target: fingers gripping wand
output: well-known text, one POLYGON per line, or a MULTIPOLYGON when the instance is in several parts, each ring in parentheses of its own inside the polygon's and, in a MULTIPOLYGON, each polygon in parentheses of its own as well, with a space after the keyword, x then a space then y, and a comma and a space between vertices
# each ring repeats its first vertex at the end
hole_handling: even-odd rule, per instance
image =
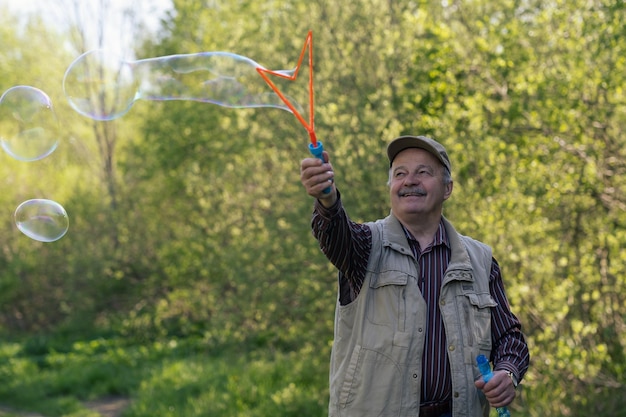
MULTIPOLYGON (((311 154, 324 162, 323 151, 324 151, 322 142, 320 141, 316 141, 315 144, 313 142, 308 145, 311 154)), ((331 187, 329 186, 323 190, 323 194, 327 194, 331 192, 331 187)))
MULTIPOLYGON (((269 70, 260 67, 256 68, 259 74, 281 99, 306 129, 310 138, 309 150, 312 155, 324 162, 323 153, 324 150, 322 142, 317 140, 314 128, 314 104, 313 81, 313 64, 312 41, 312 33, 310 30, 300 55, 296 69, 293 75, 287 75, 283 73, 269 70), (282 92, 276 86, 269 78, 266 74, 271 74, 282 78, 286 78, 292 81, 296 79, 298 73, 308 46, 309 52, 308 58, 309 70, 309 121, 307 122, 282 92)), ((322 191, 326 194, 330 193, 331 188, 330 186, 322 191)))
MULTIPOLYGON (((488 360, 485 355, 479 355, 476 360, 479 370, 481 373, 486 384, 493 376, 493 374, 488 360)), ((510 413, 507 407, 497 407, 496 410, 499 417, 510 417, 510 413)))

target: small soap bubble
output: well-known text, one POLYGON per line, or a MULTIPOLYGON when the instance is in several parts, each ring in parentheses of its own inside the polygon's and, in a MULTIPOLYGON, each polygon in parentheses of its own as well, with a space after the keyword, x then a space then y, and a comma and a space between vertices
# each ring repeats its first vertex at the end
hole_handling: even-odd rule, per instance
POLYGON ((53 242, 58 240, 64 236, 67 232, 69 227, 69 219, 66 210, 58 203, 54 201, 46 199, 32 199, 24 202, 19 205, 14 213, 14 217, 17 228, 24 234, 30 238, 42 242, 53 242))
POLYGON ((0 143, 5 152, 15 159, 22 161, 34 161, 43 159, 56 150, 58 144, 59 128, 58 121, 54 112, 51 100, 46 93, 39 89, 29 86, 14 86, 5 92, 0 98, 0 143))

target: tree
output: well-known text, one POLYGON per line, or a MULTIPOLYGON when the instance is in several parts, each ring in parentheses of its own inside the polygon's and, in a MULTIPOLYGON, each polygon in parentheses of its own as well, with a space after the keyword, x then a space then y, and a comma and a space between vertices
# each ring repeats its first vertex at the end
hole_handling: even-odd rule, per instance
MULTIPOLYGON (((317 131, 332 155, 340 189, 345 189, 345 202, 355 219, 379 217, 386 213, 384 143, 401 133, 427 133, 443 141, 452 155, 456 181, 455 196, 446 210, 459 229, 491 244, 504 270, 512 304, 522 320, 538 366, 528 373, 525 392, 515 410, 533 415, 578 410, 609 411, 620 404, 596 404, 585 399, 602 386, 621 388, 623 340, 614 336, 623 333, 623 319, 614 307, 620 305, 621 245, 623 222, 620 157, 622 147, 616 134, 623 122, 622 70, 604 74, 596 68, 622 68, 620 26, 615 23, 624 10, 597 2, 581 4, 503 3, 476 2, 417 5, 406 2, 354 2, 338 7, 322 1, 301 5, 289 2, 271 2, 267 8, 251 3, 195 9, 193 3, 176 2, 178 17, 171 22, 172 37, 161 44, 169 54, 178 48, 231 49, 265 63, 265 55, 292 56, 299 46, 292 34, 313 28, 315 42, 317 131), (190 24, 195 15, 212 22, 222 18, 222 25, 190 24), (243 16, 248 16, 233 26, 231 16, 243 16), (250 29, 261 20, 261 32, 250 29), (610 313, 607 324, 599 316, 610 313), (573 383, 575 394, 565 385, 573 383), (599 59, 604 65, 589 65, 599 59)), ((264 156, 262 144, 287 134, 284 143, 289 143, 290 130, 268 129, 259 112, 231 117, 228 126, 241 126, 235 152, 192 181, 187 170, 185 184, 194 184, 193 198, 236 215, 220 229, 213 226, 203 232, 220 243, 198 252, 213 259, 234 259, 219 250, 226 245, 240 246, 231 229, 239 221, 268 225, 266 221, 228 204, 231 193, 215 199, 216 191, 206 178, 227 178, 231 168, 249 183, 263 184, 260 178, 240 167, 264 156), (254 160, 247 151, 257 146, 254 160)), ((291 201, 291 208, 302 206, 286 193, 278 200, 268 197, 271 216, 277 215, 285 201, 291 201)), ((231 201, 263 201, 264 198, 249 191, 231 201)), ((199 141, 204 133, 191 130, 191 136, 199 141)), ((197 223, 202 224, 208 213, 205 208, 197 223)), ((281 168, 271 163, 262 170, 281 168)), ((279 247, 284 254, 292 252, 286 246, 279 247)), ((185 158, 177 162, 195 165, 185 158)), ((296 189, 287 183, 282 190, 296 189)), ((233 140, 221 139, 234 147, 233 140)), ((296 146, 289 155, 299 154, 296 146)))
MULTIPOLYGON (((445 212, 459 230, 491 245, 501 266, 513 309, 520 317, 532 351, 532 364, 513 409, 518 415, 619 415, 623 408, 624 334, 625 221, 624 142, 620 135, 625 123, 623 5, 602 1, 551 2, 519 1, 424 2, 363 0, 338 4, 326 1, 204 2, 176 0, 160 35, 137 50, 138 58, 221 50, 246 56, 273 70, 294 67, 308 29, 313 31, 315 72, 316 132, 331 155, 343 200, 355 221, 378 218, 387 214, 385 144, 396 135, 412 133, 428 134, 444 143, 451 155, 455 188, 445 212)), ((235 347, 271 350, 299 350, 305 359, 315 354, 327 358, 335 296, 335 274, 309 235, 310 201, 299 186, 298 162, 307 155, 307 133, 289 112, 272 109, 229 109, 209 104, 182 102, 137 102, 116 133, 124 136, 110 161, 115 169, 116 205, 101 211, 95 188, 73 182, 67 198, 80 214, 76 220, 80 235, 56 245, 28 250, 5 244, 3 261, 14 276, 37 276, 28 287, 3 284, 3 325, 8 326, 12 312, 26 313, 29 299, 49 305, 63 301, 63 311, 52 309, 55 318, 74 318, 79 310, 83 321, 142 341, 154 337, 199 339, 211 351, 235 347), (89 237, 107 234, 110 222, 92 221, 102 215, 111 217, 118 247, 89 237), (66 275, 48 274, 35 256, 41 256, 66 275)), ((304 81, 285 87, 300 100, 307 100, 304 81)), ((67 161, 80 162, 79 153, 71 153, 67 161)), ((73 136, 84 132, 71 122, 73 136)))

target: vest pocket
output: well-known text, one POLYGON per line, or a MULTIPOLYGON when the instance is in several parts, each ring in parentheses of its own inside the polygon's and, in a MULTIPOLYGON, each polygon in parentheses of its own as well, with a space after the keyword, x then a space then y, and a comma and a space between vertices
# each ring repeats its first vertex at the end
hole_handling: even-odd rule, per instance
POLYGON ((375 416, 386 415, 397 415, 402 407, 401 390, 398 385, 401 380, 401 371, 397 364, 389 357, 379 352, 367 349, 357 345, 352 353, 339 394, 339 408, 344 409, 351 409, 350 415, 375 416))
POLYGON ((464 294, 469 298, 470 303, 474 306, 479 309, 484 309, 492 307, 496 307, 498 304, 489 293, 468 293, 464 294))
POLYGON ((384 287, 390 285, 406 285, 408 281, 409 276, 406 272, 391 270, 373 273, 370 281, 370 288, 379 288, 384 287))
POLYGON ((465 293, 465 299, 469 302, 464 304, 465 327, 468 333, 467 338, 467 344, 470 346, 476 346, 482 350, 491 350, 491 308, 497 306, 497 302, 493 299, 489 293, 465 293))
POLYGON ((368 292, 368 299, 366 313, 367 319, 372 323, 379 325, 387 326, 394 331, 404 331, 406 317, 405 292, 409 278, 408 274, 398 271, 385 271, 377 274, 373 274, 370 281, 370 288, 368 292))

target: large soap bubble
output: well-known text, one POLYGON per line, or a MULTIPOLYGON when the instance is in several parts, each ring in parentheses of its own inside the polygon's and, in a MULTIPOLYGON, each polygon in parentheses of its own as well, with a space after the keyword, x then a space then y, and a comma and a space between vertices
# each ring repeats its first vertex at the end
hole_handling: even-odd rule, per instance
POLYGON ((57 148, 59 131, 59 125, 50 99, 46 93, 39 89, 29 86, 15 86, 6 91, 0 98, 0 143, 5 152, 14 158, 21 161, 34 161, 42 159, 51 154, 57 148))
MULTIPOLYGON (((276 93, 269 91, 267 86, 258 74, 257 69, 262 67, 249 58, 228 52, 205 52, 193 54, 182 54, 131 61, 122 59, 103 50, 93 50, 80 55, 67 69, 63 81, 63 88, 70 105, 79 113, 95 120, 113 120, 126 114, 137 100, 188 100, 211 103, 226 107, 236 108, 257 107, 273 107, 292 111, 276 93)), ((296 70, 281 70, 277 72, 286 76, 292 75, 296 70)))
POLYGON ((42 242, 53 242, 58 240, 64 236, 67 232, 69 227, 69 218, 64 208, 58 203, 54 201, 46 199, 32 199, 24 202, 19 205, 14 213, 15 223, 20 231, 27 236, 35 240, 42 242))

